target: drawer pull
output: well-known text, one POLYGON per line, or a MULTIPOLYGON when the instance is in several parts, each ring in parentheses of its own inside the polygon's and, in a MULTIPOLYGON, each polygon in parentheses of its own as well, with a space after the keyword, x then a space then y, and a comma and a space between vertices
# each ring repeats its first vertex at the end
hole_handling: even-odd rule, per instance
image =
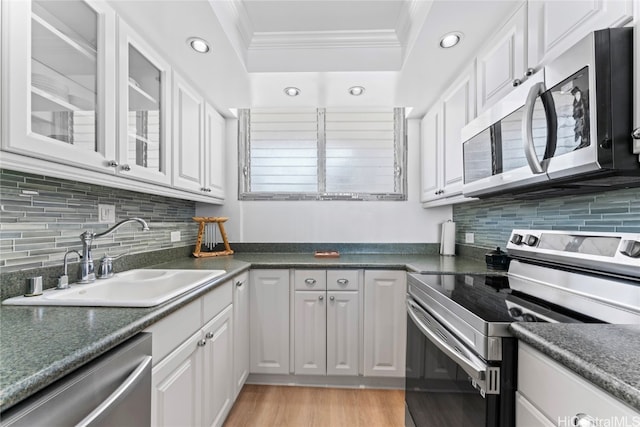
POLYGON ((305 283, 310 286, 312 286, 316 284, 316 280, 312 278, 307 278, 306 280, 305 278, 305 283))
POLYGON ((204 347, 206 345, 207 341, 204 339, 197 341, 197 346, 202 347, 204 347))
POLYGON ((212 339, 214 337, 214 333, 212 332, 207 332, 205 336, 208 339, 212 339))
POLYGON ((350 280, 346 279, 342 278, 344 279, 338 279, 337 282, 339 285, 345 286, 348 285, 349 281, 350 280))

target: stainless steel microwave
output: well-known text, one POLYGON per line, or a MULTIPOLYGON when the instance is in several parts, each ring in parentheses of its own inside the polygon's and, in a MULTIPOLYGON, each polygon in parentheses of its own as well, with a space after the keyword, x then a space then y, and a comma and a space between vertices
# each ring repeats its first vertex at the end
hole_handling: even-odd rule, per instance
POLYGON ((549 193, 562 194, 603 191, 607 189, 640 186, 640 164, 638 156, 633 153, 632 127, 633 105, 633 28, 612 28, 591 33, 558 58, 539 70, 497 104, 466 125, 461 132, 463 148, 463 194, 470 197, 482 197, 505 194, 527 198, 549 193))

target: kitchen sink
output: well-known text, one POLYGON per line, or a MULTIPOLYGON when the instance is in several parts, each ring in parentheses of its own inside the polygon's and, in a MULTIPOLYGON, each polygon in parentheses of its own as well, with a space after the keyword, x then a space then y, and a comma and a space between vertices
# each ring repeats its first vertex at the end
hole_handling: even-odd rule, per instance
POLYGON ((168 269, 136 269, 117 274, 111 278, 101 280, 88 284, 73 284, 66 290, 48 289, 41 296, 27 297, 21 296, 5 300, 2 304, 13 305, 46 305, 69 306, 99 306, 122 307, 150 307, 158 305, 198 287, 213 279, 226 273, 226 270, 190 270, 168 269))

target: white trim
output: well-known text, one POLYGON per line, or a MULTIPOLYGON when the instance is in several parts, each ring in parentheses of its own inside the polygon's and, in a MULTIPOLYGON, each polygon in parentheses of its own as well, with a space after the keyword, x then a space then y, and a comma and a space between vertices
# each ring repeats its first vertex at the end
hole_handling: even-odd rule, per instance
POLYGON ((304 48, 335 48, 388 47, 401 48, 401 44, 395 30, 355 30, 351 31, 298 31, 276 32, 254 32, 248 50, 264 49, 295 48, 301 49, 304 48))
POLYGON ((391 389, 399 389, 404 390, 405 386, 405 377, 379 377, 345 376, 313 375, 261 374, 250 373, 245 384, 277 385, 300 386, 328 387, 347 388, 391 389))

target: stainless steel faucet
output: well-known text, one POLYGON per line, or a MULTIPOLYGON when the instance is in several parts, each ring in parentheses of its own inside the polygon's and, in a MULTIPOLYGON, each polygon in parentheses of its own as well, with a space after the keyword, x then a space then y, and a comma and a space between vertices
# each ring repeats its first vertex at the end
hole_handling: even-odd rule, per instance
POLYGON ((129 218, 118 223, 109 229, 101 233, 95 233, 88 231, 86 231, 79 236, 83 244, 82 253, 82 258, 80 262, 80 270, 78 283, 90 283, 96 281, 95 269, 91 251, 93 247, 91 247, 93 240, 103 237, 110 234, 123 225, 132 222, 138 222, 142 227, 142 231, 149 231, 148 225, 142 218, 129 218))

